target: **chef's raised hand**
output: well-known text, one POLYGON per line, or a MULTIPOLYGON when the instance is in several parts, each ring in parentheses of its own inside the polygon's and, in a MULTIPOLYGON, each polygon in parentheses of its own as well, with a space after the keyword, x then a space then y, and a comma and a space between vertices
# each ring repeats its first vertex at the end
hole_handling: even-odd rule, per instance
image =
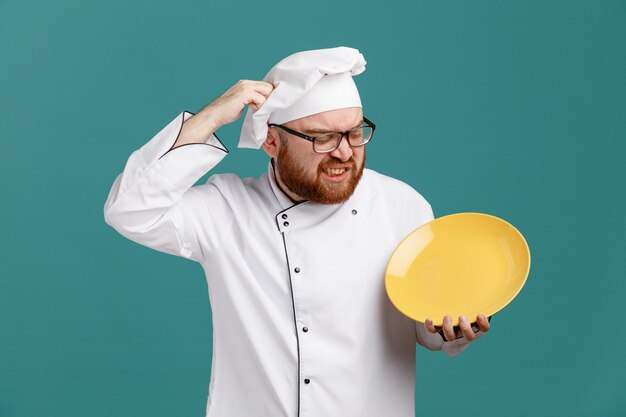
POLYGON ((219 97, 205 107, 198 113, 213 121, 217 128, 237 120, 241 115, 245 106, 249 105, 256 110, 264 103, 271 92, 274 88, 272 84, 263 81, 245 80, 240 80, 231 87, 219 97))
MULTIPOLYGON (((466 337, 464 338, 471 342, 476 338, 475 333, 468 319, 464 316, 459 316, 459 325, 457 329, 453 324, 451 316, 447 315, 443 318, 443 327, 435 326, 431 318, 426 319, 425 326, 428 331, 432 333, 437 333, 443 331, 444 340, 450 341, 454 340, 459 336, 466 337)), ((482 314, 476 316, 476 323, 480 331, 487 332, 490 327, 489 319, 482 314)))
POLYGON ((180 146, 184 144, 204 142, 210 135, 222 126, 235 121, 242 115, 244 107, 248 105, 256 110, 265 102, 267 98, 274 88, 272 84, 263 81, 245 80, 240 80, 231 87, 220 96, 206 106, 196 114, 184 121, 182 130, 174 147, 180 146))

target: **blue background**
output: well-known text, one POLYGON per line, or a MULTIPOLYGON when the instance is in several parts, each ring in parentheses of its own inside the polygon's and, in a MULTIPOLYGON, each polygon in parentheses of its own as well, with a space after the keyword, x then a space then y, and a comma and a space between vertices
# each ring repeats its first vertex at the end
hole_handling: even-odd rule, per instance
MULTIPOLYGON (((416 389, 418 416, 626 416, 626 362, 624 358, 625 224, 622 213, 625 201, 626 65, 626 1, 552 2, 528 1, 287 2, 43 1, 0 1, 0 124, 2 188, 0 254, 0 416, 204 416, 211 365, 211 317, 204 274, 198 264, 147 249, 123 238, 104 223, 102 209, 110 187, 131 154, 183 110, 197 111, 240 79, 259 79, 280 59, 296 51, 345 45, 360 49, 368 62, 367 70, 356 78, 367 115, 379 128, 368 150, 368 166, 410 183, 432 203, 436 217, 465 210, 491 213, 509 221, 525 235, 533 256, 528 282, 516 300, 494 317, 492 331, 456 358, 418 348, 416 389)), ((243 176, 257 176, 267 168, 267 157, 260 151, 236 149, 241 120, 217 131, 231 152, 214 172, 235 172, 243 176)))

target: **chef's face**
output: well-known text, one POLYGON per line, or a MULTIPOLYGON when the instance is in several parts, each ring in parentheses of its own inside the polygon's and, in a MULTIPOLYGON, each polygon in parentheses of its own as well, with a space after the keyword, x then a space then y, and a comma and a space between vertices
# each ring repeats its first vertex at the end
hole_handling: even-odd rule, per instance
MULTIPOLYGON (((311 142, 288 133, 278 128, 272 127, 270 135, 274 136, 276 144, 273 155, 268 152, 275 160, 277 180, 282 189, 294 201, 308 200, 323 204, 336 204, 346 201, 353 193, 363 173, 365 162, 365 146, 351 147, 344 135, 338 148, 328 153, 320 154, 315 152, 311 142)), ((362 108, 345 108, 316 114, 282 124, 294 130, 314 137, 324 132, 342 132, 363 124, 362 108)))

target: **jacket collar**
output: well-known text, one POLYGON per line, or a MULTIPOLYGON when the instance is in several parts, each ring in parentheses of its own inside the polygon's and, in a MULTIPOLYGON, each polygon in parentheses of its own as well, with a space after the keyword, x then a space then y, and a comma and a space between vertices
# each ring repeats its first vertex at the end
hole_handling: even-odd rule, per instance
POLYGON ((295 203, 281 190, 276 181, 274 168, 271 158, 268 164, 268 177, 271 189, 278 202, 281 209, 275 216, 276 224, 281 233, 290 230, 302 228, 311 227, 322 222, 336 214, 343 214, 348 218, 354 215, 356 209, 364 208, 362 202, 362 184, 366 178, 366 172, 353 195, 347 202, 338 204, 320 204, 308 201, 299 203, 295 203))

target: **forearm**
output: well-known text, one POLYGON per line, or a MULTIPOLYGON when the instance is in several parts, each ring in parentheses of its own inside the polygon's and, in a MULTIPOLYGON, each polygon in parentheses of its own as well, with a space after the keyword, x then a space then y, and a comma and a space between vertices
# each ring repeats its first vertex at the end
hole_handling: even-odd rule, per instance
POLYGON ((217 124, 210 115, 203 111, 202 111, 192 116, 184 121, 182 128, 172 148, 173 149, 183 145, 198 143, 205 143, 207 140, 218 128, 217 124))

